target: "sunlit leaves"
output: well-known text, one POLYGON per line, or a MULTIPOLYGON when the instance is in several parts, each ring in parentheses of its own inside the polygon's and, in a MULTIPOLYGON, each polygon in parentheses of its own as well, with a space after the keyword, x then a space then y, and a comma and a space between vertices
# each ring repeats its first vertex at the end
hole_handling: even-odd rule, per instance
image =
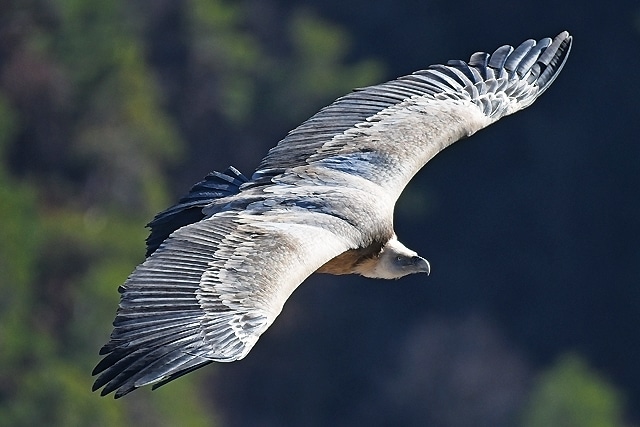
POLYGON ((582 359, 575 355, 567 355, 562 358, 550 369, 544 372, 538 379, 533 390, 529 407, 525 417, 524 427, 543 427, 552 426, 575 427, 623 427, 622 402, 619 392, 603 378, 592 370, 582 359))

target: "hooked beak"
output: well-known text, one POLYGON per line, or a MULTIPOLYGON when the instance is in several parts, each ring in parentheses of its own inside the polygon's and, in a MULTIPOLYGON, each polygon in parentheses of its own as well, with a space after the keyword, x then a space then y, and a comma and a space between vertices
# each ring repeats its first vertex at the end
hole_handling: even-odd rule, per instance
POLYGON ((430 273, 430 263, 425 259, 419 256, 416 256, 412 258, 417 272, 426 273, 428 276, 430 273))

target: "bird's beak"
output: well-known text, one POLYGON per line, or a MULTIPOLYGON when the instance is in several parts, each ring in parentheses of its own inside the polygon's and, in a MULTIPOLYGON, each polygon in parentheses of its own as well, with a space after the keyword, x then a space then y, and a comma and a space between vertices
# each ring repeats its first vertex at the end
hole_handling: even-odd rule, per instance
POLYGON ((415 267, 417 272, 426 273, 428 276, 430 273, 430 263, 425 259, 419 256, 414 256, 416 257, 413 257, 415 267))

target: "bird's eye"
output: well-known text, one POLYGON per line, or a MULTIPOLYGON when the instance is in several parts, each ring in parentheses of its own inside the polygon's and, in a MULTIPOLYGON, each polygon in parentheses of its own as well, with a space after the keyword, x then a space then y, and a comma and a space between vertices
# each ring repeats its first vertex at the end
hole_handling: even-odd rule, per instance
POLYGON ((395 262, 401 262, 403 261, 403 257, 401 256, 396 256, 395 260, 397 261, 395 262))

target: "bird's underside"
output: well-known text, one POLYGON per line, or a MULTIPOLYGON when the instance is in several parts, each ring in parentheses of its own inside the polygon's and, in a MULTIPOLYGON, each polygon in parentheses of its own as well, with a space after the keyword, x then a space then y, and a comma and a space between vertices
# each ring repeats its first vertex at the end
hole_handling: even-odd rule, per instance
POLYGON ((360 89, 335 101, 295 129, 270 150, 250 179, 232 167, 223 173, 213 171, 174 206, 157 215, 150 224, 146 258, 120 287, 121 299, 110 340, 99 352, 104 356, 94 370, 94 389, 120 397, 145 384, 157 387, 213 361, 233 361, 245 357, 262 333, 270 326, 293 291, 312 273, 359 274, 367 277, 392 279, 415 273, 430 273, 429 263, 398 241, 393 230, 393 206, 406 184, 424 164, 448 145, 530 105, 557 77, 569 54, 572 39, 566 31, 552 39, 524 42, 515 49, 504 45, 492 54, 474 53, 468 62, 450 61, 382 84, 360 89))

